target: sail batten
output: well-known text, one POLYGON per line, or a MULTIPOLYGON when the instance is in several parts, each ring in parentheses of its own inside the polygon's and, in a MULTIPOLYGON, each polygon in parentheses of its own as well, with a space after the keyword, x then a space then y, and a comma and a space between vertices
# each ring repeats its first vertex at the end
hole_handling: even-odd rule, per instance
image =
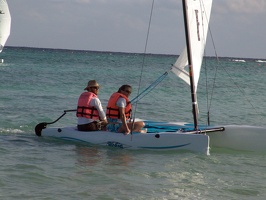
POLYGON ((7 2, 5 1, 7 0, 0 0, 0 52, 2 51, 10 34, 11 24, 11 17, 7 2))
MULTIPOLYGON (((187 0, 187 9, 189 20, 188 18, 189 23, 190 35, 191 46, 196 47, 192 49, 192 56, 194 83, 195 90, 196 92, 200 74, 201 66, 205 48, 207 36, 209 20, 211 11, 212 0, 187 0)), ((186 46, 175 63, 172 68, 172 72, 182 79, 187 83, 190 84, 189 74, 185 69, 188 65, 187 50, 186 46)))

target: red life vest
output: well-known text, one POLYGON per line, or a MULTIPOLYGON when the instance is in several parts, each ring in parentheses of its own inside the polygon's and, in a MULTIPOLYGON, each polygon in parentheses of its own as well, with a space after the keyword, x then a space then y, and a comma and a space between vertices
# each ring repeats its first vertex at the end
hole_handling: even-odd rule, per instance
POLYGON ((90 102, 93 97, 96 97, 97 99, 97 95, 91 92, 83 92, 80 96, 78 102, 76 116, 79 117, 83 117, 96 120, 99 119, 99 115, 98 111, 94 106, 90 106, 90 102))
POLYGON ((129 99, 124 95, 120 93, 116 92, 112 94, 108 102, 106 114, 107 118, 120 119, 120 115, 118 106, 116 104, 117 100, 121 97, 125 99, 126 99, 126 103, 125 112, 126 119, 128 119, 130 118, 131 110, 131 105, 129 99))

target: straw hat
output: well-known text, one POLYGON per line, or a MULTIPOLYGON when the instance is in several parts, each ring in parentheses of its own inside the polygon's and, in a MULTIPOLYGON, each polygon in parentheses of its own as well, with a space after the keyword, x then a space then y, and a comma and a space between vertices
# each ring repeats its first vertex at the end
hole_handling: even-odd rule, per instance
POLYGON ((97 80, 90 80, 88 83, 87 87, 83 89, 86 90, 91 87, 98 87, 99 89, 100 85, 95 81, 97 80))

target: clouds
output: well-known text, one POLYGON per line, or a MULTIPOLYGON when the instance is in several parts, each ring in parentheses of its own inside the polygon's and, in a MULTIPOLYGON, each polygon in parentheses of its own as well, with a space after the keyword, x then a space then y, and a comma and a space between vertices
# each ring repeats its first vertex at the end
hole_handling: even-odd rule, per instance
POLYGON ((217 0, 213 1, 213 6, 217 13, 227 13, 246 14, 254 14, 256 15, 262 13, 263 15, 266 11, 266 1, 264 0, 251 0, 253 1, 247 0, 217 0))
MULTIPOLYGON (((17 46, 76 49, 106 51, 133 52, 143 52, 147 33, 152 1, 150 0, 44 0, 8 0, 9 5, 12 17, 12 28, 10 37, 6 45, 17 46)), ((266 57, 265 52, 265 43, 264 38, 266 34, 266 29, 264 24, 266 20, 266 1, 262 0, 214 0, 211 21, 211 27, 214 38, 215 45, 220 56, 244 57, 255 57, 262 58, 266 57)), ((155 0, 152 20, 148 45, 148 52, 155 53, 179 54, 184 45, 184 37, 181 0, 155 0)), ((212 48, 208 48, 207 55, 214 55, 212 48)))
POLYGON ((266 11, 266 1, 264 0, 251 0, 253 1, 247 0, 234 0, 232 1, 228 1, 226 2, 229 9, 233 12, 244 13, 249 14, 253 14, 265 13, 266 11))
POLYGON ((236 57, 259 58, 266 58, 266 51, 265 47, 266 43, 265 39, 266 29, 264 25, 266 18, 266 2, 263 0, 256 0, 252 1, 244 0, 236 0, 230 1, 216 0, 213 4, 213 10, 211 22, 213 30, 217 48, 221 55, 226 56, 236 57))

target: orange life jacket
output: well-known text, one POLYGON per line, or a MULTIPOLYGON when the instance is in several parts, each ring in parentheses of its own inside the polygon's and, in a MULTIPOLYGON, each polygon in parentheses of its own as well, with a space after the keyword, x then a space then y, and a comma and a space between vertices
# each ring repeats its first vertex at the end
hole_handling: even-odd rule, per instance
POLYGON ((106 113, 106 116, 107 118, 120 119, 120 115, 118 106, 116 104, 117 100, 121 97, 125 99, 126 99, 126 103, 125 112, 126 119, 128 119, 130 118, 131 110, 131 105, 129 99, 124 95, 120 93, 116 92, 112 94, 108 102, 106 113))
POLYGON ((97 99, 97 95, 91 92, 83 92, 80 96, 78 102, 76 116, 79 117, 83 117, 96 120, 99 119, 99 115, 98 111, 94 106, 90 106, 90 102, 93 97, 96 97, 97 99))

